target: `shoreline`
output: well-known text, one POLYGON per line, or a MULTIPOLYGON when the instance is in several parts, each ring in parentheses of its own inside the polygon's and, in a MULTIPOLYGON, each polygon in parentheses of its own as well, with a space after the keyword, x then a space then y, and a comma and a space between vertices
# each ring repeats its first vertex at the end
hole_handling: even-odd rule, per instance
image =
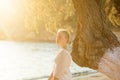
POLYGON ((101 73, 97 72, 95 73, 91 73, 82 75, 75 77, 74 76, 72 80, 97 80, 95 79, 102 80, 110 80, 108 77, 101 73))
MULTIPOLYGON (((110 80, 107 76, 99 72, 85 72, 83 73, 74 73, 73 76, 72 80, 110 80)), ((24 79, 21 80, 48 80, 48 76, 47 75, 45 79, 45 77, 43 78, 38 77, 38 78, 24 79)))

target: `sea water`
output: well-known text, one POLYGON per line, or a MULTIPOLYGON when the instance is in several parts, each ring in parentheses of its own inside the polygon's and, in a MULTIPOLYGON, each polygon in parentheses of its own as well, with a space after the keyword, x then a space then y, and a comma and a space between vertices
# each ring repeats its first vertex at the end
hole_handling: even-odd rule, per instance
MULTIPOLYGON (((47 80, 47 79, 50 74, 52 70, 53 65, 53 61, 56 55, 59 50, 59 48, 55 43, 41 42, 20 42, 4 41, 0 41, 0 80, 39 80, 47 80)), ((72 61, 71 67, 71 69, 70 67, 72 73, 77 73, 87 71, 93 71, 87 68, 82 68, 78 66, 73 62, 72 61)))

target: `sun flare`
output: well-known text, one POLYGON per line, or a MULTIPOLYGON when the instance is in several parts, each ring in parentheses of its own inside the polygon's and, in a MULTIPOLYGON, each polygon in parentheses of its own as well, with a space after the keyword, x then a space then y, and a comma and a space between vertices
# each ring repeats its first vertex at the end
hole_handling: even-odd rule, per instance
POLYGON ((12 38, 10 37, 15 34, 13 33, 18 31, 15 31, 18 29, 15 29, 23 24, 24 14, 24 4, 21 2, 24 0, 0 0, 0 30, 4 33, 6 38, 12 38))
POLYGON ((15 14, 16 10, 15 4, 14 0, 0 0, 0 13, 2 13, 2 15, 11 15, 15 14))

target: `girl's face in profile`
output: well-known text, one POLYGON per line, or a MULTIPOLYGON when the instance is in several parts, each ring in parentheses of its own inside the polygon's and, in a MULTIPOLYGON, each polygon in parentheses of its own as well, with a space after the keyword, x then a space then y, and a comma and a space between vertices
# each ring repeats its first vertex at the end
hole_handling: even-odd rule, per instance
POLYGON ((64 33, 60 32, 58 32, 56 38, 56 42, 59 46, 63 48, 66 47, 67 43, 67 40, 64 33))

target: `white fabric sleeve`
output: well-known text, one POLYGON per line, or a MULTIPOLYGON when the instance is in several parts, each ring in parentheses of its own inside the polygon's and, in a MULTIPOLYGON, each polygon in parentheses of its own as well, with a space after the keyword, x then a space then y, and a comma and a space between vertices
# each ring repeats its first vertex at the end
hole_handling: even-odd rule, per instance
POLYGON ((63 74, 66 68, 69 68, 69 63, 70 65, 69 61, 70 63, 69 59, 68 54, 63 52, 63 51, 57 55, 55 59, 55 62, 56 66, 54 70, 54 76, 58 78, 63 74))

